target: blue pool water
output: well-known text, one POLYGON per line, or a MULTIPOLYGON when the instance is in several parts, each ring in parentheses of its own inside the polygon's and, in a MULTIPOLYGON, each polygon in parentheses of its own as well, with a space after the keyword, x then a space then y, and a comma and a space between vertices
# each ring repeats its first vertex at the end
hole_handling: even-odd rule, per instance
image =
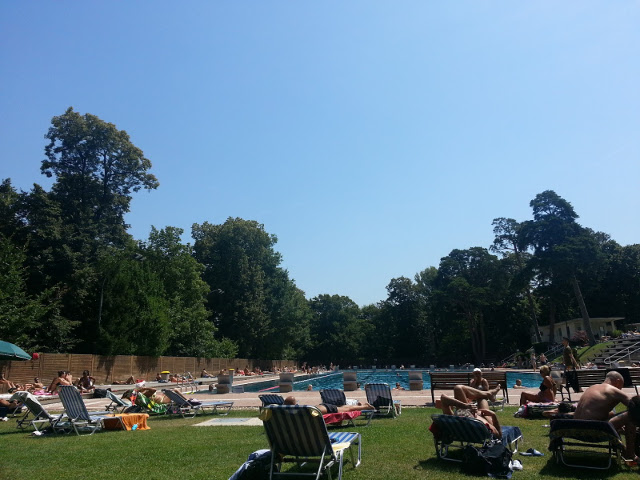
MULTIPOLYGON (((366 383, 387 383, 393 387, 397 381, 406 389, 409 389, 408 372, 405 370, 390 371, 372 370, 358 370, 357 375, 357 380, 361 385, 362 390, 366 383)), ((310 383, 313 391, 331 388, 343 389, 343 380, 342 373, 335 373, 323 374, 294 382, 294 391, 306 391, 310 383)), ((509 387, 513 386, 518 378, 522 380, 523 386, 530 388, 538 388, 542 378, 536 373, 507 372, 507 379, 509 387)), ((278 392, 278 379, 272 379, 267 381, 244 385, 244 392, 278 392)), ((430 378, 428 372, 423 372, 424 389, 430 389, 430 378)))

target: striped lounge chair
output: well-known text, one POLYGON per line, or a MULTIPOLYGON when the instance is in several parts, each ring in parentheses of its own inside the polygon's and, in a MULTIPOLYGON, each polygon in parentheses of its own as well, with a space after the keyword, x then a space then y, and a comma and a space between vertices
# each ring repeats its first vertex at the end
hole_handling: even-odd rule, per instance
POLYGON ((261 394, 263 395, 259 395, 259 400, 260 399, 262 403, 262 407, 264 407, 270 405, 284 405, 284 399, 281 395, 275 394, 261 394))
POLYGON ((332 404, 338 406, 342 406, 346 405, 346 398, 345 394, 343 390, 335 389, 324 389, 320 391, 322 403, 328 404, 332 404))
POLYGON ((323 473, 327 473, 331 480, 331 467, 338 465, 338 480, 342 478, 344 454, 347 449, 350 453, 351 462, 355 468, 361 464, 361 434, 343 431, 328 433, 322 414, 315 406, 281 406, 271 405, 265 407, 260 417, 264 425, 271 449, 270 480, 282 476, 290 475, 290 471, 280 472, 275 463, 295 462, 300 467, 305 463, 318 463, 318 469, 310 473, 305 469, 299 468, 294 475, 312 477, 318 480, 323 473), (354 449, 357 445, 357 462, 354 457, 354 449))
POLYGON ((62 430, 62 423, 58 423, 62 416, 63 415, 51 415, 39 401, 35 396, 28 392, 21 392, 14 393, 13 399, 19 399, 27 409, 27 412, 21 417, 17 421, 16 427, 20 429, 24 429, 31 425, 35 431, 39 431, 39 427, 42 427, 43 423, 47 427, 52 427, 54 434, 62 430), (31 414, 34 418, 29 418, 31 414), (60 428, 56 428, 57 423, 60 428))
MULTIPOLYGON (((108 412, 103 412, 89 413, 79 391, 73 386, 67 386, 61 385, 59 388, 59 397, 61 401, 68 421, 77 435, 80 435, 80 432, 86 430, 92 434, 103 426, 103 420, 106 418, 112 418, 108 412)), ((123 431, 125 428, 120 418, 123 431)))
POLYGON ((605 470, 610 468, 615 458, 617 464, 620 463, 623 445, 620 437, 616 430, 609 422, 603 421, 566 419, 551 420, 549 435, 550 439, 549 450, 553 452, 556 462, 565 466, 605 470), (603 464, 598 461, 604 459, 603 464))
MULTIPOLYGON (((463 461, 449 455, 449 448, 463 449, 466 445, 473 444, 478 444, 482 447, 494 438, 483 422, 474 418, 462 417, 451 415, 437 414, 433 414, 430 429, 434 437, 436 452, 438 458, 449 461, 459 462, 463 461)), ((518 442, 522 440, 522 431, 517 427, 503 426, 501 428, 503 444, 515 454, 518 450, 518 442)))
POLYGON ((365 386, 365 391, 368 403, 375 407, 376 411, 376 415, 397 417, 401 412, 401 406, 400 401, 393 401, 391 390, 388 384, 384 383, 367 383, 365 386))
POLYGON ((188 416, 195 417, 200 411, 204 411, 206 408, 210 408, 213 413, 219 413, 222 415, 227 415, 230 411, 234 402, 230 401, 225 401, 193 402, 184 397, 182 394, 174 390, 166 389, 162 391, 171 401, 171 405, 168 411, 171 413, 179 413, 184 418, 188 416))

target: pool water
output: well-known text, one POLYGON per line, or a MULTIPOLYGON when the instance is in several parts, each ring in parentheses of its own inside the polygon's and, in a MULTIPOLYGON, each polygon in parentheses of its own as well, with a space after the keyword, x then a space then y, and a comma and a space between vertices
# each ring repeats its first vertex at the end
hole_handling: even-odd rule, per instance
MULTIPOLYGON (((358 370, 357 375, 357 380, 361 385, 360 389, 364 389, 365 383, 386 383, 393 387, 397 381, 401 386, 408 390, 409 388, 408 372, 404 370, 389 371, 383 370, 358 370)), ((313 391, 330 388, 343 389, 343 377, 341 372, 324 374, 301 380, 295 381, 293 387, 295 391, 306 391, 310 383, 313 391)), ((538 388, 541 382, 541 378, 539 374, 535 373, 507 372, 507 382, 510 389, 515 383, 516 379, 521 379, 524 387, 531 388, 538 388)), ((244 392, 278 392, 278 379, 244 385, 244 392)), ((430 379, 428 371, 423 372, 424 389, 430 389, 430 379)))

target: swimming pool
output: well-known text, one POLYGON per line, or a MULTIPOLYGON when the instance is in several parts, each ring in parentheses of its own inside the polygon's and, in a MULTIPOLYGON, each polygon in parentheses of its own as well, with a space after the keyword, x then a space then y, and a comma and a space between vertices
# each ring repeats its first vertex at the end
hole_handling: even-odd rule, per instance
MULTIPOLYGON (((393 387, 397 381, 401 386, 408 390, 409 388, 408 371, 404 370, 386 371, 388 370, 357 370, 357 380, 361 385, 360 389, 364 389, 365 383, 387 383, 393 387)), ((307 391, 308 385, 312 385, 312 390, 315 391, 330 388, 343 389, 343 381, 342 372, 333 373, 323 374, 295 381, 293 387, 295 391, 307 391)), ((540 386, 541 378, 538 373, 507 372, 507 381, 509 388, 515 384, 516 379, 521 379, 524 387, 531 388, 536 388, 540 386)), ((244 392, 278 392, 278 379, 271 380, 249 384, 244 384, 244 392)), ((427 370, 423 372, 424 389, 430 389, 430 378, 427 370)))

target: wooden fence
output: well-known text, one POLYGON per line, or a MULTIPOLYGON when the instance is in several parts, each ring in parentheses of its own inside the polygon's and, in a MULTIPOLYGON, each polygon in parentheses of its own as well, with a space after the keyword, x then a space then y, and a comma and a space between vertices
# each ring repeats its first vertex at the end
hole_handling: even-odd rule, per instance
MULTIPOLYGON (((59 370, 70 371, 75 379, 80 377, 83 370, 88 370, 95 379, 97 384, 110 384, 114 381, 123 381, 132 376, 136 379, 151 381, 155 379, 157 373, 164 371, 180 374, 190 372, 195 377, 199 377, 202 369, 206 369, 210 373, 214 375, 224 368, 244 369, 247 365, 250 370, 256 367, 272 371, 276 367, 280 368, 296 366, 294 360, 267 360, 181 357, 110 356, 103 356, 87 354, 62 354, 42 353, 37 360, 21 361, 0 361, 0 371, 4 372, 5 378, 15 383, 21 383, 32 382, 37 376, 43 384, 48 385, 57 375, 59 370)), ((5 385, 0 385, 0 393, 4 393, 8 390, 5 385)))

